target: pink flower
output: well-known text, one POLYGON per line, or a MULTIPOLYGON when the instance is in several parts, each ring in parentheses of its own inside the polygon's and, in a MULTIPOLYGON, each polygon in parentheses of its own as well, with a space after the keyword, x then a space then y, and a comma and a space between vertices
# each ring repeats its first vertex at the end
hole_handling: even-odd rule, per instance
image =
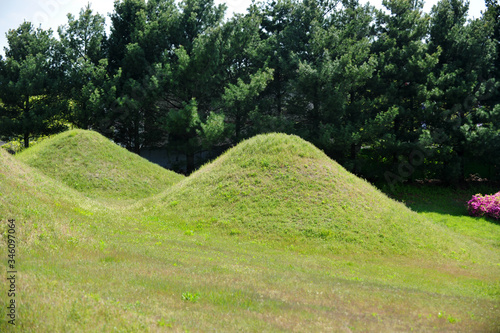
POLYGON ((479 194, 473 195, 471 199, 467 202, 469 215, 474 216, 488 216, 495 219, 500 219, 500 192, 495 193, 497 194, 483 196, 479 194))

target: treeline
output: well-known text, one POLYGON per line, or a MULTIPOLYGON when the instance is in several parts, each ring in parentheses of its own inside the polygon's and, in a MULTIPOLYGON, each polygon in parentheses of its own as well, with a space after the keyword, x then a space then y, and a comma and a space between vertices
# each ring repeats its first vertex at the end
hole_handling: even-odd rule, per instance
POLYGON ((441 0, 429 14, 423 13, 423 0, 384 0, 385 12, 355 0, 283 0, 253 3, 245 13, 225 19, 226 5, 215 6, 213 0, 183 0, 178 4, 173 0, 117 0, 111 18, 110 35, 106 34, 105 18, 88 7, 81 10, 78 18, 68 14, 68 23, 58 29, 58 35, 25 22, 7 33, 8 47, 4 58, 0 58, 0 132, 3 139, 23 138, 27 147, 30 138, 62 130, 69 125, 96 130, 138 154, 142 147, 174 147, 186 154, 188 173, 194 169, 194 153, 219 145, 231 145, 259 133, 275 131, 296 134, 313 143, 349 169, 371 179, 385 179, 390 183, 417 177, 442 179, 451 183, 465 179, 465 160, 472 159, 491 166, 500 166, 499 41, 500 6, 498 0, 486 0, 487 9, 479 19, 467 20, 468 2, 461 0, 441 0))

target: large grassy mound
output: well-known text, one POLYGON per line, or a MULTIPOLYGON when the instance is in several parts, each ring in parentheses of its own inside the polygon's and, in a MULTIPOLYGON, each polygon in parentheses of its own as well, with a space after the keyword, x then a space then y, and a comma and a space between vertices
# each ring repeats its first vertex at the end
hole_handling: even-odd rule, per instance
POLYGON ((421 217, 403 204, 389 198, 367 182, 350 173, 311 144, 297 137, 280 134, 259 135, 243 142, 162 194, 143 202, 140 208, 149 210, 148 214, 162 216, 167 220, 175 219, 193 230, 209 225, 219 225, 231 235, 247 235, 253 238, 288 240, 292 242, 305 239, 314 240, 333 252, 357 251, 375 251, 381 253, 409 254, 413 252, 434 254, 440 252, 444 255, 469 248, 455 241, 453 233, 421 217))
POLYGON ((95 198, 120 199, 140 199, 161 192, 173 184, 183 179, 183 176, 167 170, 140 157, 115 144, 96 132, 83 130, 72 130, 60 134, 26 150, 16 156, 19 160, 42 171, 46 175, 59 180, 90 197, 95 198))

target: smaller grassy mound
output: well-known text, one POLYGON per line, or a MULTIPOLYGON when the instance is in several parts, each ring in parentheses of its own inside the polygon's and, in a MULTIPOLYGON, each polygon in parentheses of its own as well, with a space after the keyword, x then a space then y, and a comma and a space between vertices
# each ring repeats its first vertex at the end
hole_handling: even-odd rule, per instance
POLYGON ((183 176, 167 170, 140 157, 115 144, 96 132, 84 130, 71 130, 55 136, 40 143, 35 146, 24 151, 16 156, 20 161, 40 170, 45 174, 60 181, 92 198, 102 198, 118 200, 127 199, 141 199, 160 192, 184 178, 183 176))
POLYGON ((53 179, 17 160, 1 148, 0 151, 0 247, 7 249, 1 242, 7 243, 7 227, 6 220, 15 219, 17 227, 15 234, 16 238, 21 240, 21 246, 27 246, 31 244, 40 244, 44 246, 51 246, 54 240, 72 237, 76 240, 85 238, 82 232, 74 229, 77 225, 88 225, 92 224, 91 220, 96 214, 106 212, 106 208, 99 203, 87 198, 77 191, 68 187, 60 182, 53 179))
POLYGON ((175 220, 194 231, 216 225, 231 235, 249 236, 254 239, 286 241, 299 244, 304 240, 315 242, 328 250, 339 253, 364 251, 410 255, 419 253, 467 256, 469 251, 477 252, 478 244, 464 245, 453 232, 435 224, 412 211, 403 204, 389 198, 370 184, 350 173, 311 144, 297 137, 280 134, 268 134, 255 137, 241 143, 162 194, 141 202, 140 211, 167 221, 175 220))

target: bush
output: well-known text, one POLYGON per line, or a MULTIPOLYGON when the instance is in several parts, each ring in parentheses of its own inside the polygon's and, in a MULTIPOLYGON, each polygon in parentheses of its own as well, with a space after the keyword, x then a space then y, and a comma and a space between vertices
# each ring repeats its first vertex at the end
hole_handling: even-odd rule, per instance
MULTIPOLYGON (((24 144, 24 140, 20 138, 18 138, 10 141, 0 146, 0 147, 4 149, 8 152, 13 155, 21 152, 25 149, 24 144)), ((45 136, 41 136, 35 139, 30 139, 29 143, 31 147, 42 141, 51 137, 53 135, 47 135, 45 136)))
POLYGON ((468 211, 471 216, 488 216, 499 221, 500 217, 500 191, 495 194, 482 196, 484 195, 478 194, 474 195, 470 201, 468 201, 468 211))

